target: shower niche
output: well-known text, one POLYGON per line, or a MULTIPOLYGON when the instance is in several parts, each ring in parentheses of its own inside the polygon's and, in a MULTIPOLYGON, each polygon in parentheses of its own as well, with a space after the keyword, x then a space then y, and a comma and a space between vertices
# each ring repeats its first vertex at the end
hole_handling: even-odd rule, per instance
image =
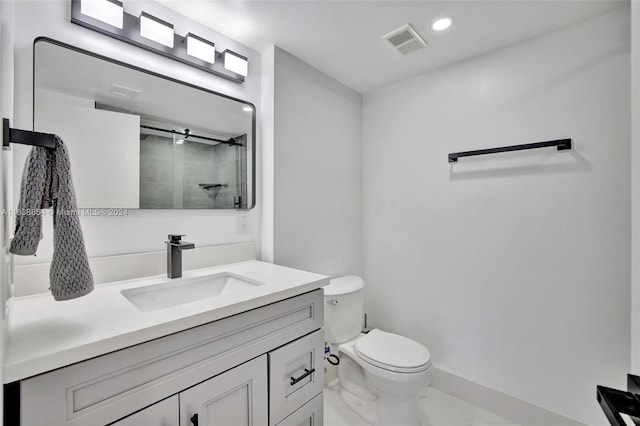
MULTIPOLYGON (((49 38, 37 38, 34 45, 34 130, 59 135, 68 146, 77 200, 80 208, 183 209, 249 209, 255 206, 255 107, 250 103, 92 53, 49 38)), ((14 171, 22 170, 28 147, 14 147, 14 171)), ((20 176, 14 175, 14 182, 19 186, 20 176)))
POLYGON ((196 132, 187 127, 141 119, 140 130, 140 209, 191 208, 208 208, 231 209, 246 208, 247 193, 246 170, 246 134, 230 138, 205 132, 196 132))

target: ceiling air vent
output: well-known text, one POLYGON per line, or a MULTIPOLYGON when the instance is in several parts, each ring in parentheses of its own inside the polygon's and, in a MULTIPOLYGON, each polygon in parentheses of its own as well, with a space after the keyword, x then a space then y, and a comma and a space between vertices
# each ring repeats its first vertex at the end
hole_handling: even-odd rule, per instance
POLYGON ((399 28, 384 35, 383 38, 387 40, 397 49, 403 54, 406 54, 413 51, 427 46, 427 44, 424 40, 414 29, 409 23, 399 28))
POLYGON ((142 91, 113 83, 112 83, 109 89, 109 92, 114 95, 127 98, 135 98, 139 96, 142 92, 142 91))

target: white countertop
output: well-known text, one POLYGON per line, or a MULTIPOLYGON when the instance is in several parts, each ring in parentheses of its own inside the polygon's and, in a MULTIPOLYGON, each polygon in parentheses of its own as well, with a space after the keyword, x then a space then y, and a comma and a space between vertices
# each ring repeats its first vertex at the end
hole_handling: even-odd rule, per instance
POLYGON ((121 290, 160 283, 167 280, 166 275, 118 282, 98 286, 89 295, 68 301, 56 302, 50 294, 43 294, 13 298, 9 301, 8 330, 8 343, 5 360, 4 382, 9 383, 104 354, 233 315, 328 285, 328 277, 259 261, 250 261, 185 272, 182 279, 224 272, 237 274, 263 283, 248 292, 226 294, 151 312, 141 312, 121 294, 121 290))

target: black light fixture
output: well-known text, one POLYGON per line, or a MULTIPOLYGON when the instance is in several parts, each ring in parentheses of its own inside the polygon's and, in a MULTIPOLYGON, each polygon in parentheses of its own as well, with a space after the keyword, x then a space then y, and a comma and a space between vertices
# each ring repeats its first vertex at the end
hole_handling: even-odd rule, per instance
POLYGON ((211 64, 215 63, 216 57, 215 44, 211 42, 192 33, 188 33, 185 37, 185 42, 187 45, 187 53, 188 55, 202 60, 206 62, 211 64))
POLYGON ((139 17, 140 32, 140 36, 170 48, 174 48, 174 36, 175 38, 174 27, 172 24, 155 17, 145 12, 142 12, 139 17))
POLYGON ((225 69, 246 77, 248 74, 248 59, 245 57, 237 53, 227 49, 223 52, 224 56, 224 63, 225 69))
POLYGON ((146 12, 142 12, 138 17, 125 12, 123 2, 116 0, 71 0, 71 22, 92 30, 164 56, 238 83, 243 83, 248 73, 248 59, 238 53, 228 50, 221 52, 216 51, 214 43, 204 38, 191 33, 182 36, 175 34, 173 25, 146 12))
POLYGON ((81 11, 82 14, 99 20, 119 29, 123 29, 123 5, 121 1, 115 0, 97 0, 93 1, 81 1, 81 11))

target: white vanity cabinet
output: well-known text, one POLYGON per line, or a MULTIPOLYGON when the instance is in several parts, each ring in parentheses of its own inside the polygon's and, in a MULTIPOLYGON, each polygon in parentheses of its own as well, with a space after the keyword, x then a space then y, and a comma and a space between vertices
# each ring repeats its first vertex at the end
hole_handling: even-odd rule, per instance
POLYGON ((180 393, 180 426, 213 426, 217 425, 240 426, 268 426, 267 411, 268 398, 267 387, 267 366, 266 355, 260 357, 180 393))
POLYGON ((22 426, 93 425, 141 426, 149 424, 173 426, 236 425, 271 426, 301 423, 287 423, 287 419, 297 413, 303 423, 311 408, 313 424, 321 425, 324 332, 323 326, 323 292, 319 289, 186 330, 84 361, 20 381, 20 407, 5 407, 5 410, 20 410, 9 418, 19 418, 22 426))
POLYGON ((324 330, 319 330, 268 353, 270 375, 269 386, 270 424, 277 424, 321 392, 323 388, 324 375, 316 372, 323 372, 324 348, 324 330))
POLYGON ((112 424, 112 426, 141 426, 145 425, 164 426, 175 426, 179 424, 179 411, 178 413, 179 399, 177 394, 168 398, 142 410, 112 424))
POLYGON ((160 426, 212 426, 216 425, 233 426, 268 426, 267 419, 267 409, 268 399, 266 370, 267 366, 266 354, 203 382, 114 423, 110 426, 143 426, 147 425, 160 426))
POLYGON ((277 426, 323 426, 323 394, 321 393, 315 397, 283 420, 277 426))

